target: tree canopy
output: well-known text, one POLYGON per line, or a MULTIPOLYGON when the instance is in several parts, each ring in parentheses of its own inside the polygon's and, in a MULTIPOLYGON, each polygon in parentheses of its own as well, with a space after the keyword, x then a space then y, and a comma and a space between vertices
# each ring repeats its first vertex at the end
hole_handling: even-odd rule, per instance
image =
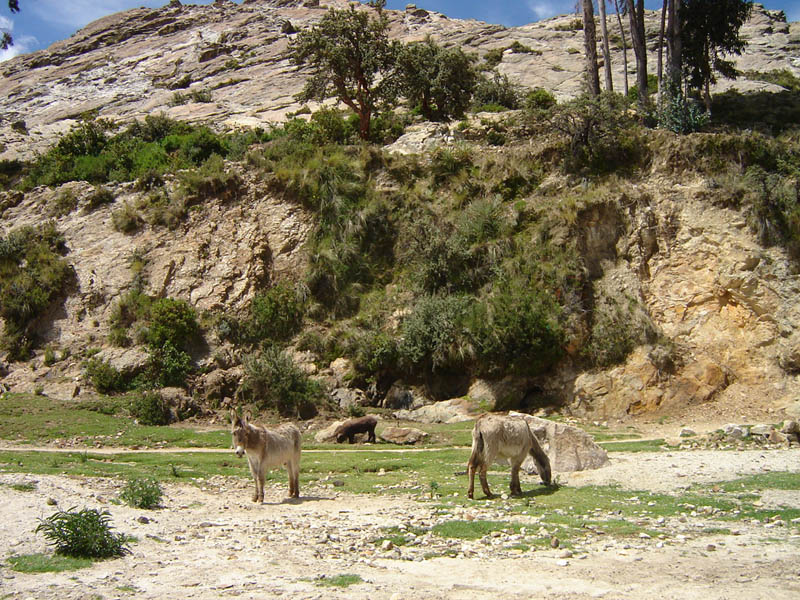
MULTIPOLYGON (((13 45, 13 39, 9 31, 3 31, 2 35, 2 39, 0 41, 0 47, 4 50, 8 49, 9 47, 13 45)), ((9 0, 8 5, 9 9, 12 13, 19 12, 19 4, 18 0, 9 0)))
POLYGON ((316 100, 321 101, 334 97, 352 109, 359 117, 359 135, 363 140, 369 137, 371 116, 383 102, 393 99, 394 93, 395 60, 399 44, 388 39, 388 19, 378 3, 377 10, 357 9, 352 5, 347 9, 330 9, 317 25, 299 33, 296 39, 291 42, 289 50, 291 59, 296 65, 309 65, 312 70, 312 75, 297 98, 301 101, 316 100))
POLYGON ((473 65, 474 60, 458 48, 444 49, 429 38, 424 41, 404 45, 398 54, 397 64, 400 72, 399 91, 414 106, 420 105, 421 114, 430 121, 452 117, 460 118, 469 106, 478 78, 473 65))
POLYGON ((691 87, 703 90, 708 104, 710 99, 708 89, 710 84, 716 81, 715 72, 727 78, 735 78, 736 72, 733 61, 724 59, 729 55, 740 55, 746 44, 739 34, 740 28, 750 16, 753 4, 751 0, 682 0, 680 10, 683 71, 691 87))

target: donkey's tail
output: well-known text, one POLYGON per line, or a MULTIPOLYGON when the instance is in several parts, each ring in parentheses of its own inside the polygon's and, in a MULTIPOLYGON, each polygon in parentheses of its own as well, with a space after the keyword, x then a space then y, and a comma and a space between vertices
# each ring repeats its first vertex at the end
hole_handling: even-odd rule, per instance
POLYGON ((551 471, 551 467, 549 459, 539 443, 535 434, 531 430, 529 425, 528 427, 528 431, 531 438, 531 448, 529 452, 537 466, 537 470, 541 479, 545 484, 550 485, 552 476, 551 471))
POLYGON ((482 464, 485 444, 482 432, 478 431, 477 437, 473 437, 472 453, 467 464, 476 467, 481 464, 482 464))

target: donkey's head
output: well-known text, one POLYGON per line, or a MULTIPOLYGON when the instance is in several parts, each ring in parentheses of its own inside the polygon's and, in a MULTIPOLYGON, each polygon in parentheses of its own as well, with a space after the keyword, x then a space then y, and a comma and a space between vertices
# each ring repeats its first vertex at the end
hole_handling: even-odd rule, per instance
POLYGON ((242 417, 238 416, 235 411, 231 411, 232 427, 232 443, 237 456, 242 457, 245 452, 246 446, 248 422, 246 416, 242 417))

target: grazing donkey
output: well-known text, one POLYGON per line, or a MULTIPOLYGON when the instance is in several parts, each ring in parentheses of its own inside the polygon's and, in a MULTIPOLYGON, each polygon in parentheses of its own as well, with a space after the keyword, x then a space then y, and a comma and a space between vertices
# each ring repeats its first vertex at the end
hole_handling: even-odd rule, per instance
POLYGON ((375 428, 377 424, 377 419, 373 416, 365 416, 346 421, 337 428, 334 433, 337 443, 341 443, 347 438, 350 444, 355 443, 355 434, 367 432, 367 442, 376 443, 375 428))
POLYGON ((487 497, 493 497, 487 481, 487 468, 498 458, 507 458, 511 466, 511 478, 510 489, 512 495, 522 495, 519 477, 520 466, 528 454, 532 456, 537 466, 537 470, 543 482, 549 485, 551 481, 551 469, 549 460, 524 418, 500 415, 484 414, 477 419, 472 432, 472 452, 468 462, 469 485, 468 498, 473 499, 475 471, 478 471, 482 488, 487 497))
POLYGON ((267 469, 282 465, 286 466, 289 478, 289 497, 299 498, 299 468, 301 448, 301 433, 294 424, 283 424, 274 429, 270 429, 250 424, 247 416, 241 418, 232 411, 232 436, 235 453, 240 457, 246 453, 251 473, 255 481, 255 491, 253 502, 264 502, 264 483, 267 469))

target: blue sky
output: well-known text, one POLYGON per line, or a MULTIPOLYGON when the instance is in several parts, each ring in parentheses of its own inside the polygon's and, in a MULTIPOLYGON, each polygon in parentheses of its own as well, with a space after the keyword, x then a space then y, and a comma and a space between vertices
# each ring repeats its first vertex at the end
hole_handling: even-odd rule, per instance
MULTIPOLYGON (((16 44, 8 51, 0 51, 0 61, 19 54, 44 48, 56 41, 68 37, 79 28, 100 17, 119 11, 141 6, 157 7, 165 5, 169 0, 20 0, 21 13, 11 15, 6 0, 0 0, 0 30, 11 31, 16 44)), ((556 15, 575 12, 576 0, 416 0, 417 7, 441 12, 453 18, 470 18, 511 26, 521 25, 556 15)), ((790 21, 800 21, 800 0, 766 0, 762 3, 769 9, 783 9, 790 21)), ((387 7, 393 9, 403 9, 410 0, 388 0, 387 7)), ((661 0, 646 0, 646 8, 660 8, 661 0)), ((207 4, 212 0, 184 1, 184 3, 207 4)))

